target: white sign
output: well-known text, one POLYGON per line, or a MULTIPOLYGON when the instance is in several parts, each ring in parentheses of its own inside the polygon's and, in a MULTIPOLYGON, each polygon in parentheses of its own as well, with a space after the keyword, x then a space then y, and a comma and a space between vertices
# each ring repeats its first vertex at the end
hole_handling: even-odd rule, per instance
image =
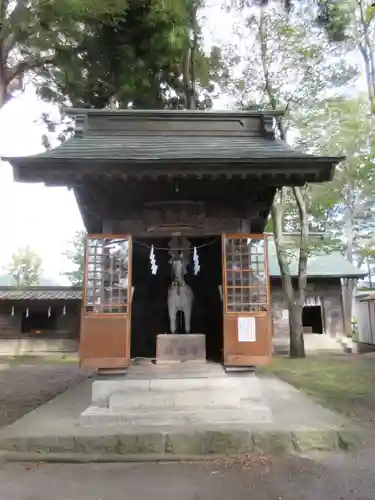
POLYGON ((284 309, 282 312, 282 319, 284 320, 288 320, 289 318, 289 313, 288 309, 284 309))
POLYGON ((238 342, 256 342, 256 336, 255 317, 238 317, 238 342))

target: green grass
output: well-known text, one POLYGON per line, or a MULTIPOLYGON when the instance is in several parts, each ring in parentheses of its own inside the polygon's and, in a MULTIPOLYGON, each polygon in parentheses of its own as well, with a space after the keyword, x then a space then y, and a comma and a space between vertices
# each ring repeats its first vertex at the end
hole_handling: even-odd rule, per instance
POLYGON ((10 366, 19 365, 42 365, 65 364, 78 364, 78 359, 76 355, 70 354, 60 355, 51 356, 47 355, 39 356, 34 355, 10 356, 0 356, 0 365, 6 365, 10 366))
POLYGON ((272 373, 294 386, 300 389, 323 405, 347 415, 363 418, 361 414, 364 411, 375 411, 375 361, 358 357, 352 358, 331 356, 322 354, 300 359, 276 358, 263 370, 272 373))

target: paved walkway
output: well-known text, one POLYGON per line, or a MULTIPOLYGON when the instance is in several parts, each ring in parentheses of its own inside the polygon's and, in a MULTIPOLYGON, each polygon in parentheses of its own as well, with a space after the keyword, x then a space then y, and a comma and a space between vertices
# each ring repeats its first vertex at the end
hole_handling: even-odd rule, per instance
POLYGON ((163 464, 83 464, 79 465, 35 464, 6 464, 0 468, 0 497, 9 500, 115 500, 123 499, 150 500, 221 500, 373 500, 375 488, 375 468, 372 452, 355 458, 349 455, 317 455, 311 458, 292 456, 271 459, 264 456, 261 461, 249 459, 241 463, 163 464))
MULTIPOLYGON (((125 420, 116 420, 110 425, 82 425, 80 415, 91 403, 92 380, 88 380, 66 392, 0 431, 0 449, 33 452, 48 452, 99 453, 129 455, 140 453, 158 455, 198 455, 251 452, 255 449, 262 451, 280 449, 284 450, 333 449, 350 446, 352 438, 357 440, 348 421, 316 404, 295 388, 272 376, 258 376, 252 373, 243 375, 228 375, 214 367, 200 373, 201 378, 186 372, 182 380, 169 377, 143 377, 142 371, 129 379, 131 383, 125 397, 122 393, 115 401, 116 405, 132 401, 133 407, 127 411, 125 420), (201 410, 194 399, 192 407, 184 408, 184 396, 196 382, 215 389, 213 397, 213 405, 201 410), (175 398, 180 407, 170 410, 159 405, 160 397, 175 398), (144 408, 147 394, 159 401, 156 408, 144 408), (141 396, 139 384, 147 386, 141 396), (226 408, 226 398, 232 394, 231 401, 226 408), (185 390, 177 390, 185 384, 185 390), (143 403, 139 405, 140 396, 143 403)), ((194 398, 201 396, 200 390, 191 390, 189 395, 195 394, 194 398)), ((119 414, 123 418, 123 407, 119 414)))

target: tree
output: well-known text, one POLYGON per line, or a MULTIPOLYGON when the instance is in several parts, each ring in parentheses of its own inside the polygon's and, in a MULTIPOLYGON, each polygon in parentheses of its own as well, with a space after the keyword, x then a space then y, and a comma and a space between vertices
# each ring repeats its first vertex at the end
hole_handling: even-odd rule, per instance
POLYGON ((358 50, 363 60, 368 94, 368 103, 373 114, 375 114, 375 72, 374 35, 375 3, 371 0, 348 0, 347 4, 350 17, 349 28, 350 28, 349 35, 354 45, 358 50))
MULTIPOLYGON (((57 54, 52 65, 48 65, 39 73, 40 79, 36 82, 38 94, 45 100, 59 104, 85 108, 98 108, 191 109, 209 109, 212 105, 212 100, 217 94, 217 81, 222 80, 226 71, 219 48, 214 46, 209 53, 204 52, 201 30, 198 20, 199 10, 203 5, 203 0, 177 0, 169 2, 164 0, 129 0, 124 8, 114 19, 110 16, 85 22, 85 30, 73 48, 69 45, 57 54)), ((48 132, 43 138, 43 145, 49 149, 53 136, 63 141, 72 131, 72 123, 66 122, 62 123, 59 117, 54 118, 44 114, 43 119, 48 132)))
MULTIPOLYGON (((310 114, 304 124, 304 136, 306 141, 311 141, 311 150, 319 154, 345 156, 346 160, 337 167, 335 176, 332 182, 319 186, 314 186, 311 190, 311 212, 316 221, 324 222, 323 229, 329 233, 336 246, 350 262, 359 267, 365 263, 371 268, 371 258, 374 245, 373 235, 375 228, 375 171, 373 163, 375 142, 374 137, 375 117, 368 113, 368 102, 361 97, 357 99, 337 99, 324 101, 310 114), (315 140, 318 134, 320 140, 315 140)), ((343 280, 343 298, 345 317, 345 330, 351 332, 352 299, 355 286, 354 280, 343 280)))
POLYGON ((283 10, 285 14, 292 14, 297 10, 301 8, 308 8, 310 12, 308 18, 308 22, 323 29, 329 41, 334 42, 341 42, 347 38, 347 29, 350 22, 350 18, 348 0, 239 0, 236 3, 236 8, 243 9, 247 7, 264 7, 272 4, 283 10))
POLYGON ((63 275, 68 277, 72 285, 77 286, 83 286, 84 274, 84 255, 85 239, 86 233, 83 229, 75 232, 73 237, 69 244, 69 248, 62 254, 74 265, 74 270, 63 273, 63 275))
POLYGON ((130 0, 114 20, 111 16, 85 22, 85 30, 76 41, 74 47, 69 45, 57 52, 53 65, 45 67, 41 75, 43 79, 37 83, 39 93, 44 99, 61 104, 69 103, 76 107, 87 107, 104 108, 113 102, 120 108, 189 108, 191 98, 196 101, 196 107, 206 107, 210 105, 209 96, 214 89, 212 84, 216 72, 220 70, 220 50, 216 47, 212 48, 211 54, 207 55, 202 48, 200 27, 197 20, 198 10, 202 4, 202 0, 178 0, 169 2, 164 0, 143 1, 137 0, 130 0), (192 94, 190 74, 193 74, 194 90, 192 94))
POLYGON ((42 260, 39 254, 28 245, 19 249, 12 255, 12 259, 6 270, 8 274, 14 278, 17 288, 38 285, 40 281, 42 269, 42 260))
MULTIPOLYGON (((301 4, 298 12, 287 15, 279 4, 269 2, 268 6, 263 3, 257 11, 253 10, 246 24, 247 32, 241 26, 239 34, 239 45, 248 45, 247 59, 239 61, 243 69, 243 79, 232 79, 230 87, 237 100, 239 107, 244 108, 256 101, 258 108, 284 109, 286 113, 286 121, 278 123, 279 136, 286 141, 289 131, 296 133, 294 116, 297 110, 314 108, 330 85, 333 95, 356 74, 356 68, 351 67, 344 59, 343 44, 335 45, 330 42, 322 31, 318 31, 308 10, 301 4)), ((307 278, 307 265, 308 257, 312 250, 309 238, 309 231, 314 219, 309 213, 312 189, 308 185, 301 187, 283 188, 278 192, 272 207, 272 221, 275 237, 275 243, 285 299, 289 310, 290 334, 290 356, 305 357, 303 334, 302 316, 307 278), (291 251, 283 240, 283 233, 288 227, 300 233, 298 253, 291 251), (292 279, 290 271, 290 253, 298 260, 298 276, 296 280, 292 279)))
POLYGON ((83 36, 85 23, 99 18, 104 15, 113 17, 125 4, 124 0, 108 0, 104 2, 100 0, 13 0, 0 0, 0 108, 11 99, 15 91, 23 90, 26 78, 38 75, 48 67, 54 67, 57 56, 69 47, 73 50, 76 43, 83 36))

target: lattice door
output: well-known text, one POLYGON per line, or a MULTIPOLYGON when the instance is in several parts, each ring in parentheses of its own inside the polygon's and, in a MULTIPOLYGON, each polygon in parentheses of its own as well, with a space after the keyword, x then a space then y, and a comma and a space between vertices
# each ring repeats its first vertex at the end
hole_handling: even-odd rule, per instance
POLYGON ((254 365, 266 362, 271 352, 271 332, 269 283, 266 238, 262 235, 238 234, 236 235, 223 235, 223 300, 224 342, 224 364, 229 365, 254 365))

